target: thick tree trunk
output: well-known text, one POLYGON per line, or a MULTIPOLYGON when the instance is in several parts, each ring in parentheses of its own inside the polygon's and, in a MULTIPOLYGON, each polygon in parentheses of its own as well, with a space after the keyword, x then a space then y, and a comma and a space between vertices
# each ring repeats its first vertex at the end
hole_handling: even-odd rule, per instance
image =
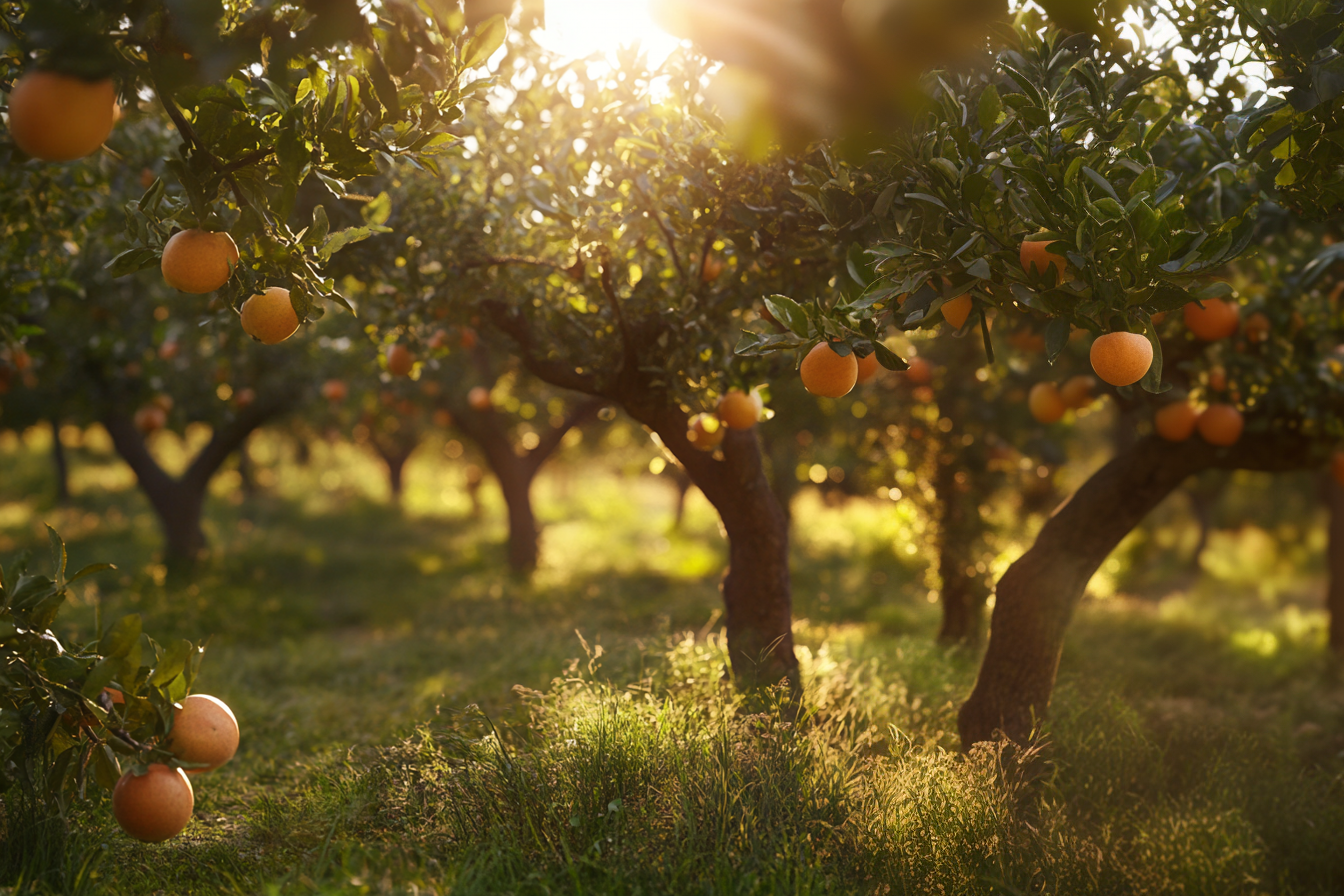
POLYGON ((998 584, 989 642, 974 690, 960 711, 959 722, 964 749, 1001 734, 1018 741, 1028 739, 1048 709, 1067 625, 1090 577, 1125 535, 1190 474, 1209 467, 1279 470, 1300 468, 1315 462, 1312 444, 1299 436, 1247 436, 1231 449, 1214 449, 1196 438, 1176 446, 1151 436, 1141 439, 1100 469, 1045 523, 1033 546, 1008 569, 998 584))
POLYGON ((516 465, 502 469, 493 465, 507 510, 508 530, 507 558, 510 566, 515 572, 526 573, 535 569, 539 561, 540 547, 540 535, 531 500, 531 488, 536 470, 523 469, 516 465))
POLYGON ((69 470, 66 452, 60 438, 60 421, 53 417, 50 422, 52 433, 52 454, 53 468, 56 479, 56 499, 59 504, 69 504, 71 496, 69 485, 69 470))
POLYGON ((1326 604, 1328 616, 1328 647, 1335 656, 1344 657, 1344 486, 1337 482, 1333 476, 1326 475, 1326 496, 1330 514, 1327 553, 1328 577, 1326 604))

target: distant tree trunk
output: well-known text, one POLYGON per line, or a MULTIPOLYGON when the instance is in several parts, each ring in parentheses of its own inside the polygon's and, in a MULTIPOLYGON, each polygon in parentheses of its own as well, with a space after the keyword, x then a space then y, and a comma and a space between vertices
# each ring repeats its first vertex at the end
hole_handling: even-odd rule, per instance
POLYGON ((963 468, 953 460, 949 463, 940 458, 933 484, 938 508, 938 573, 941 584, 940 595, 943 614, 938 639, 942 643, 958 643, 974 640, 979 634, 985 595, 974 577, 967 573, 967 568, 973 565, 972 546, 979 533, 972 520, 978 523, 978 509, 968 506, 970 498, 958 485, 955 474, 963 468))
POLYGON ((70 503, 71 495, 69 485, 69 472, 67 456, 60 437, 60 424, 58 419, 53 417, 50 422, 52 433, 52 454, 53 468, 56 479, 56 502, 63 505, 70 503))
POLYGON ((1216 449, 1197 439, 1175 445, 1150 436, 1139 440, 1100 469, 1046 522, 1032 547, 1010 566, 998 583, 989 643, 973 692, 960 711, 959 722, 963 748, 995 737, 997 731, 1018 742, 1029 738, 1048 708, 1067 624, 1091 576, 1124 536, 1189 475, 1209 467, 1279 470, 1302 468, 1315 462, 1312 445, 1306 439, 1247 435, 1232 449, 1216 449))
POLYGON ((201 555, 208 545, 200 522, 209 481, 228 458, 254 430, 287 409, 292 399, 284 395, 272 395, 258 400, 239 413, 228 423, 216 429, 208 442, 193 459, 185 472, 179 477, 172 477, 157 463, 129 413, 119 409, 108 412, 102 419, 116 451, 133 470, 142 489, 159 519, 164 532, 167 560, 178 566, 192 565, 201 555))
POLYGON ((1326 606, 1329 619, 1328 638, 1329 649, 1337 656, 1344 657, 1344 487, 1327 473, 1325 489, 1330 514, 1327 551, 1328 575, 1326 606))
POLYGON ((676 493, 673 518, 672 531, 680 531, 683 525, 686 501, 689 491, 693 487, 693 483, 682 467, 675 465, 670 468, 669 474, 676 493))
POLYGON ((1216 504, 1226 488, 1227 479, 1225 474, 1212 472, 1194 480, 1184 488, 1193 515, 1199 528, 1197 541, 1190 560, 1190 569, 1197 574, 1201 569, 1200 559, 1208 543, 1213 524, 1213 514, 1216 504))
POLYGON ((472 518, 478 519, 482 516, 483 508, 480 496, 480 489, 484 479, 483 471, 475 464, 468 464, 465 470, 465 484, 472 507, 472 518))
POLYGON ((375 449, 386 468, 390 493, 393 504, 400 505, 404 489, 404 468, 410 457, 418 446, 418 440, 397 440, 388 443, 375 438, 373 442, 375 449))
POLYGON ((240 488, 244 495, 250 498, 256 495, 259 489, 256 480, 253 462, 248 449, 248 439, 245 438, 237 448, 237 468, 240 480, 240 488))

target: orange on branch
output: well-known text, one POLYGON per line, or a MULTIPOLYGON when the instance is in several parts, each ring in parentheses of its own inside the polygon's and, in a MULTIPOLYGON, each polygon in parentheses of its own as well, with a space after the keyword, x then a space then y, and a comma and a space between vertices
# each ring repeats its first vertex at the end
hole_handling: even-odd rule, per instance
POLYGON ((202 294, 212 292, 224 286, 239 261, 239 251, 229 233, 207 231, 199 229, 187 229, 174 234, 165 245, 161 260, 161 272, 166 283, 180 291, 192 294, 202 294))
POLYGON ((1096 387, 1096 381, 1094 377, 1083 374, 1070 377, 1059 389, 1060 396, 1068 408, 1076 410, 1090 405, 1094 399, 1094 391, 1096 387))
POLYGON ((727 427, 719 418, 711 414, 701 413, 690 417, 687 435, 688 441, 696 448, 703 451, 712 451, 722 443, 727 427))
POLYGON ((1020 251, 1020 261, 1024 271, 1033 274, 1044 275, 1053 267, 1055 271, 1054 283, 1057 285, 1064 277, 1067 267, 1067 261, 1062 255, 1049 251, 1047 247, 1052 244, 1048 241, 1042 240, 1037 241, 1023 240, 1020 251))
POLYGON ((951 325, 954 330, 959 330, 966 322, 973 308, 973 301, 968 293, 945 302, 941 307, 941 312, 947 322, 951 325))
POLYGON ((194 694, 183 698, 180 709, 175 709, 173 727, 167 742, 168 749, 182 762, 206 764, 204 768, 187 770, 193 774, 213 771, 231 759, 235 753, 239 742, 239 729, 236 718, 228 706, 214 696, 194 694))
POLYGON ((1233 445, 1238 441, 1244 428, 1244 417, 1234 405, 1220 403, 1208 406, 1200 415, 1197 422, 1197 429, 1202 438, 1210 444, 1224 447, 1233 445))
POLYGON ((148 765, 146 773, 138 776, 129 771, 122 776, 113 789, 112 804, 114 817, 125 832, 135 839, 147 842, 161 842, 179 833, 190 820, 194 805, 194 797, 191 784, 183 770, 160 763, 148 765))
POLYGON ((1101 335, 1093 341, 1090 351, 1090 361, 1095 372, 1102 380, 1114 386, 1125 386, 1140 381, 1150 368, 1153 360, 1153 346, 1144 335, 1120 331, 1101 335))
POLYGON ((1212 367, 1208 372, 1207 381, 1210 390, 1219 392, 1224 391, 1227 387, 1227 378, 1225 369, 1221 365, 1212 367))
POLYGON ((858 361, 852 352, 843 356, 835 352, 827 342, 817 344, 804 358, 800 367, 800 375, 805 388, 812 394, 832 398, 841 397, 852 390, 858 378, 858 361))
POLYGON ((1060 420, 1068 408, 1058 388, 1053 382, 1044 381, 1035 384, 1031 389, 1028 396, 1028 407, 1034 419, 1043 424, 1051 424, 1060 420))
POLYGON ((415 359, 408 347, 400 343, 392 343, 386 350, 386 360, 388 373, 396 377, 408 377, 414 368, 415 359))
POLYGON ((160 359, 166 361, 170 361, 177 357, 180 351, 180 345, 175 341, 169 340, 162 343, 159 347, 157 353, 160 359))
POLYGON ((719 401, 716 410, 718 416, 727 428, 745 430, 754 427, 759 420, 761 408, 756 399, 741 390, 729 390, 719 401))
POLYGON ((19 78, 10 93, 8 111, 10 131, 16 145, 28 155, 45 161, 62 162, 83 158, 98 150, 112 131, 117 115, 115 87, 110 79, 93 81, 49 71, 30 71, 19 78))
POLYGON ((1198 411, 1186 401, 1176 401, 1164 405, 1154 413, 1153 421, 1155 430, 1160 437, 1170 442, 1184 442, 1194 433, 1199 415, 1198 411))
POLYGON ((473 409, 481 412, 489 410, 492 406, 490 391, 484 387, 478 386, 469 390, 467 398, 469 406, 473 409))
POLYGON ((337 379, 330 379, 323 383, 321 390, 322 397, 331 402, 335 403, 344 401, 348 395, 348 386, 343 380, 337 379))
POLYGON ((1199 303, 1191 302, 1184 306, 1183 317, 1186 327, 1199 339, 1205 341, 1215 341, 1232 336, 1237 332, 1239 321, 1239 306, 1233 303, 1214 298, 1203 300, 1201 308, 1199 303))
POLYGON ((163 408, 155 404, 150 404, 137 409, 132 420, 136 428, 146 435, 162 429, 167 425, 167 415, 163 408))
POLYGON ((272 345, 284 341, 297 331, 300 322, 291 302, 290 290, 280 287, 268 287, 262 293, 253 295, 244 302, 240 310, 241 325, 246 333, 263 344, 272 345))

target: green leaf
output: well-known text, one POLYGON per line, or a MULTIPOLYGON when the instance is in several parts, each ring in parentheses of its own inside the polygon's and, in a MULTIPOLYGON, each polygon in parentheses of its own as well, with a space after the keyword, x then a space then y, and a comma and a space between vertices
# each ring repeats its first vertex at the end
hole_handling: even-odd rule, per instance
POLYGON ((872 215, 877 218, 884 217, 890 209, 896 194, 900 186, 900 182, 894 182, 886 187, 879 196, 874 205, 872 215))
POLYGON ((361 210, 362 216, 367 224, 374 226, 384 225, 390 216, 392 208, 389 194, 385 190, 376 197, 364 205, 361 210))
POLYGON ((119 254, 106 264, 105 268, 110 270, 114 278, 125 276, 153 266, 160 262, 160 253, 155 249, 143 246, 127 250, 119 254))
POLYGON ((810 325, 805 311, 797 302, 783 295, 773 295, 763 300, 766 307, 775 318, 788 329, 798 336, 805 339, 810 336, 810 325))
POLYGON ((1046 356, 1048 363, 1053 364, 1067 343, 1071 330, 1070 322, 1062 318, 1054 318, 1047 325, 1045 331, 1046 356))
POLYGON ((977 108, 977 119, 982 129, 987 132, 991 131, 1004 118, 1003 104, 996 87, 992 83, 985 88, 980 97, 977 108))
POLYGON ((1153 361, 1148 371, 1140 381, 1140 386, 1149 393, 1159 394, 1170 389, 1171 385, 1162 383, 1163 359, 1161 345, 1155 326, 1149 316, 1144 315, 1144 334, 1149 341, 1153 349, 1153 361))
POLYGON ((148 683, 157 687, 162 687, 182 674, 184 668, 189 660, 193 646, 189 640, 179 640, 171 645, 162 658, 160 658, 148 679, 148 683))
POLYGON ((895 371, 902 371, 907 370, 909 365, 900 357, 881 342, 873 342, 874 352, 879 362, 884 368, 895 371))
POLYGON ((462 68, 471 68, 483 64, 503 43, 507 35, 507 24, 504 16, 496 14, 478 25, 473 35, 467 42, 462 51, 462 68))
POLYGON ((103 636, 99 645, 99 652, 108 657, 121 657, 127 655, 134 644, 138 643, 142 630, 142 619, 137 613, 122 618, 110 628, 103 636))

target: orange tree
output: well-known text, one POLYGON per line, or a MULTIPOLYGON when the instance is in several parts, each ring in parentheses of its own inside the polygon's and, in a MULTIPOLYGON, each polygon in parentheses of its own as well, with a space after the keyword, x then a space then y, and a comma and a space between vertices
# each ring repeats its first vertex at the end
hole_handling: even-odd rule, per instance
MULTIPOLYGON (((1186 76, 1164 52, 1047 29, 1024 11, 1012 43, 984 70, 928 78, 929 109, 916 125, 855 168, 838 161, 815 173, 811 186, 831 223, 842 224, 851 198, 861 196, 881 272, 861 298, 822 302, 784 320, 801 340, 857 344, 888 327, 924 328, 949 318, 980 330, 988 354, 996 349, 985 321, 988 310, 1042 320, 1046 355, 1053 363, 1076 326, 1093 334, 1092 367, 1127 401, 1142 403, 1178 384, 1208 406, 1199 416, 1199 437, 1175 443, 1154 436, 1137 440, 1094 475, 1047 523, 1033 546, 998 581, 989 647, 974 691, 960 714, 963 742, 968 745, 1002 731, 1016 738, 1028 735, 1048 706, 1066 624, 1089 578, 1122 537, 1188 475, 1208 467, 1286 469, 1316 464, 1339 436, 1338 387, 1318 376, 1318 365, 1338 341, 1337 320, 1287 287, 1264 303, 1271 338, 1254 337, 1255 351, 1229 353, 1228 365, 1252 368, 1208 393, 1187 377, 1220 343, 1192 337, 1179 317, 1223 316, 1218 300, 1244 301, 1224 274, 1258 236, 1284 229, 1285 244, 1263 274, 1265 283, 1287 283, 1282 268, 1291 247, 1311 244, 1293 219, 1269 215, 1257 226, 1259 166, 1246 154, 1260 142, 1271 142, 1280 156, 1295 149, 1291 129, 1233 114, 1238 74, 1215 83, 1212 66, 1186 76), (1279 330, 1274 315, 1291 315, 1294 307, 1310 324, 1279 330)), ((1294 166, 1308 168, 1311 160, 1299 153, 1294 166)))

